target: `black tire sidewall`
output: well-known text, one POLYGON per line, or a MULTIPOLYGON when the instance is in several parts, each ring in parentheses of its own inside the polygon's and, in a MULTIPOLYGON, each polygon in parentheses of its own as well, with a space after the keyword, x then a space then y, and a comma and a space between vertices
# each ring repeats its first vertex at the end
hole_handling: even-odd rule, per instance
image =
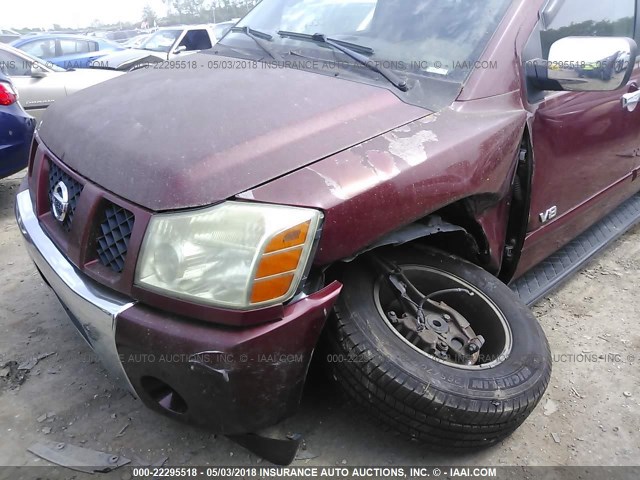
POLYGON ((482 269, 459 258, 432 250, 408 250, 393 249, 385 251, 385 257, 401 264, 424 265, 447 272, 471 284, 484 293, 504 315, 511 329, 512 345, 510 354, 498 365, 485 369, 463 369, 441 363, 412 348, 392 331, 390 325, 382 318, 376 305, 374 288, 379 276, 366 260, 360 259, 348 268, 343 278, 344 286, 337 308, 342 312, 343 320, 349 323, 365 337, 372 354, 382 356, 384 362, 391 363, 390 369, 400 371, 417 381, 443 393, 478 401, 506 401, 529 395, 531 389, 541 388, 543 392, 550 373, 551 359, 547 340, 541 327, 529 309, 519 301, 510 289, 496 278, 482 269))

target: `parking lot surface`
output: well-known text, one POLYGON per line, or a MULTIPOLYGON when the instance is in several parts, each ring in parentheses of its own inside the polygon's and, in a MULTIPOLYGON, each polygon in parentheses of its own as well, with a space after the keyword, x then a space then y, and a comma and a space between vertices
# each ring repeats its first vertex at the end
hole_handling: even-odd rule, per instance
MULTIPOLYGON (((302 433, 305 443, 294 465, 530 465, 635 465, 640 457, 640 321, 640 226, 631 231, 552 296, 541 302, 534 310, 549 339, 553 354, 553 379, 541 403, 528 420, 513 436, 492 448, 460 455, 438 453, 381 429, 345 401, 338 390, 319 370, 312 372, 299 414, 282 424, 280 431, 302 433)), ((45 439, 127 456, 134 465, 250 465, 258 465, 264 461, 225 438, 175 422, 150 411, 113 384, 67 318, 58 301, 42 281, 29 259, 13 215, 14 199, 23 173, 0 181, 0 395, 0 465, 42 465, 47 463, 27 451, 29 446, 45 439)), ((122 478, 117 470, 107 477, 122 478)))

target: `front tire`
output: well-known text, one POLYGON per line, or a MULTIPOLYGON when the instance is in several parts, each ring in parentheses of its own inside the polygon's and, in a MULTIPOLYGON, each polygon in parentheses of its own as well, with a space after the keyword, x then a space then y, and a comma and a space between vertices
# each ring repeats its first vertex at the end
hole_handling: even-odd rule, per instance
MULTIPOLYGON (((539 324, 528 308, 520 303, 508 287, 484 270, 459 258, 436 251, 412 249, 390 249, 382 254, 401 268, 408 266, 418 273, 421 267, 432 275, 441 272, 446 280, 472 289, 507 322, 510 346, 507 350, 494 341, 493 352, 501 352, 501 358, 481 366, 452 365, 422 352, 399 334, 384 316, 379 293, 386 278, 364 257, 347 266, 342 277, 344 287, 327 330, 329 350, 328 359, 335 377, 352 399, 390 427, 413 438, 443 448, 467 448, 491 445, 506 437, 520 426, 540 401, 550 380, 551 358, 547 340, 539 324)), ((473 311, 467 308, 468 319, 477 334, 492 335, 492 329, 487 322, 474 322, 473 311)), ((455 297, 447 297, 447 304, 456 310, 455 297)))

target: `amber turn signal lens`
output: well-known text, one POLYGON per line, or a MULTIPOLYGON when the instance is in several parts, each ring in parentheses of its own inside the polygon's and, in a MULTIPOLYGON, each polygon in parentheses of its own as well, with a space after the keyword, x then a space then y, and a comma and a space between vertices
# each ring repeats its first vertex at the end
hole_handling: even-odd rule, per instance
POLYGON ((311 222, 306 222, 288 229, 273 237, 266 247, 264 251, 266 253, 277 251, 304 244, 305 243, 311 222))
POLYGON ((302 254, 302 247, 270 254, 263 256, 258 266, 256 274, 256 279, 258 279, 291 271, 296 270, 302 254))
POLYGON ((258 303, 281 297, 287 293, 290 287, 294 277, 293 273, 284 275, 254 281, 251 299, 252 304, 258 303))

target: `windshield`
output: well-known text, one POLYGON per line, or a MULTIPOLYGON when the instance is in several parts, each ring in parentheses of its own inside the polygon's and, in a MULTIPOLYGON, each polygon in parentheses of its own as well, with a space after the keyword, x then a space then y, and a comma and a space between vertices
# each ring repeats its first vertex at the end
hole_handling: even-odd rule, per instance
MULTIPOLYGON (((273 47, 285 53, 295 49, 315 49, 318 56, 328 50, 325 46, 278 35, 278 30, 308 34, 321 33, 333 39, 368 47, 374 52, 370 56, 370 60, 383 62, 387 68, 441 78, 462 83, 467 77, 473 65, 479 58, 512 0, 264 0, 237 24, 273 35, 273 47)), ((225 43, 241 43, 248 48, 250 40, 235 32, 225 38, 225 43)))
POLYGON ((350 32, 363 32, 370 24, 376 5, 376 1, 370 0, 342 2, 338 1, 315 0, 309 1, 290 2, 289 8, 284 9, 281 22, 281 30, 312 34, 321 32, 329 36, 350 32))
POLYGON ((148 50, 160 52, 168 52, 176 41, 182 32, 182 30, 162 30, 155 33, 142 43, 141 48, 148 50))

